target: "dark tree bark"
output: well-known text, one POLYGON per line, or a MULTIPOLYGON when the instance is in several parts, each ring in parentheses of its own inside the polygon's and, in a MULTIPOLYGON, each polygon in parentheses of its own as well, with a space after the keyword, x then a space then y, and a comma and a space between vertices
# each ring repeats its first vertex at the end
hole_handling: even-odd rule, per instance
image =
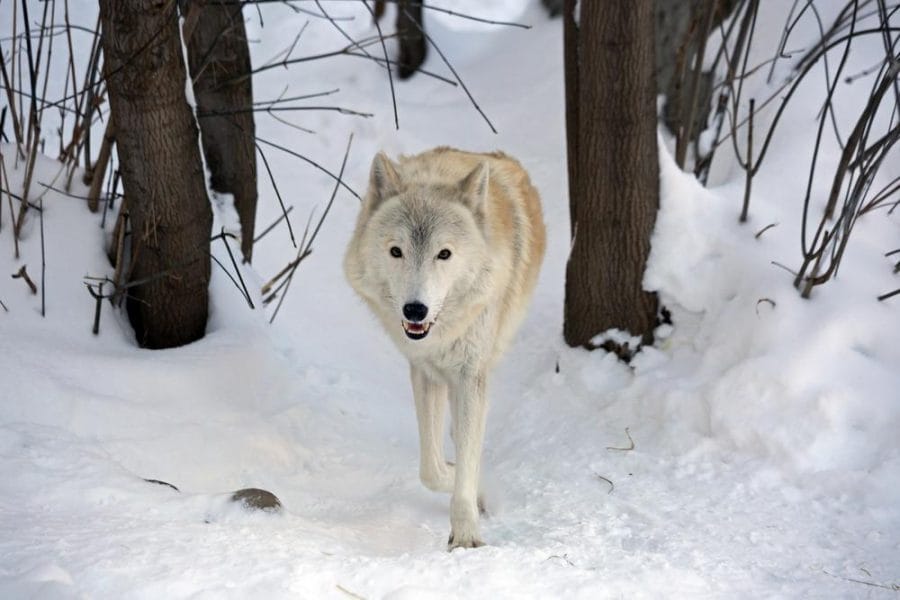
MULTIPOLYGON (((396 28, 399 40, 398 75, 401 79, 406 79, 414 75, 426 58, 427 52, 427 41, 423 33, 424 28, 423 19, 423 8, 425 0, 417 0, 413 2, 406 0, 396 0, 397 7, 396 28)), ((385 0, 376 0, 373 14, 377 21, 384 15, 386 4, 385 0)))
POLYGON ((242 235, 241 247, 245 262, 251 262, 257 201, 257 168, 255 146, 255 126, 252 108, 252 78, 245 76, 252 71, 245 26, 241 10, 242 2, 235 0, 191 0, 187 13, 184 34, 188 51, 188 59, 195 97, 203 150, 210 173, 210 187, 217 192, 232 194, 240 222, 242 235))
POLYGON ((399 0, 396 26, 399 37, 399 57, 398 74, 401 79, 406 79, 412 76, 424 62, 427 52, 427 43, 422 32, 423 24, 422 14, 424 1, 415 3, 399 0))
POLYGON ((542 3, 547 11, 549 16, 552 18, 556 17, 562 14, 564 4, 564 0, 542 0, 542 3))
POLYGON ((195 122, 185 97, 186 80, 175 3, 152 0, 100 0, 105 64, 111 110, 115 120, 120 171, 132 223, 130 282, 142 282, 129 288, 128 313, 139 344, 149 348, 166 348, 185 344, 204 336, 208 312, 208 285, 210 274, 209 244, 212 216, 204 182, 195 122))
POLYGON ((567 267, 564 314, 564 338, 570 346, 588 346, 594 336, 617 327, 650 342, 656 322, 658 302, 655 294, 642 290, 642 280, 658 205, 659 189, 656 119, 656 90, 654 68, 654 0, 605 0, 601 2, 580 2, 580 24, 574 20, 575 0, 567 0, 564 13, 566 94, 570 209, 573 243, 567 267))

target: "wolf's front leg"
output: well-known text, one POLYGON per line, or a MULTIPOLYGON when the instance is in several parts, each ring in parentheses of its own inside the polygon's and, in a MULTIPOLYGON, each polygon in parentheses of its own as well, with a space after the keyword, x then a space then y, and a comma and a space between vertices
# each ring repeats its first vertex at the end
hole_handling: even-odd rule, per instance
POLYGON ((482 546, 479 531, 478 482, 487 408, 486 391, 486 375, 478 370, 474 372, 464 368, 458 381, 451 385, 450 392, 453 396, 455 429, 456 463, 455 483, 451 503, 451 532, 449 540, 449 546, 451 550, 458 547, 471 548, 482 546))
POLYGON ((444 418, 447 401, 447 386, 428 377, 423 370, 411 365, 411 376, 420 440, 420 479, 428 489, 441 492, 452 492, 454 483, 454 475, 453 466, 447 464, 444 458, 443 447, 444 418))

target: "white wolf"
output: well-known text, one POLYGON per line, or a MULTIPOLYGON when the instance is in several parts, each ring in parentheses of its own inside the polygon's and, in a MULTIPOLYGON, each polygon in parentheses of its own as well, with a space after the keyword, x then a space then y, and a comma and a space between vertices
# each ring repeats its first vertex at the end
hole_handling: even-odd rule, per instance
POLYGON ((437 148, 415 156, 401 157, 396 164, 379 152, 372 162, 369 187, 343 264, 351 287, 366 301, 409 361, 420 437, 420 477, 425 486, 435 491, 452 492, 450 548, 480 546, 477 491, 487 404, 485 395, 488 372, 503 352, 522 319, 537 278, 545 247, 545 232, 538 194, 520 163, 502 153, 478 154, 447 148, 437 148), (448 398, 452 413, 452 432, 456 447, 456 466, 446 462, 443 455, 444 413, 448 398))

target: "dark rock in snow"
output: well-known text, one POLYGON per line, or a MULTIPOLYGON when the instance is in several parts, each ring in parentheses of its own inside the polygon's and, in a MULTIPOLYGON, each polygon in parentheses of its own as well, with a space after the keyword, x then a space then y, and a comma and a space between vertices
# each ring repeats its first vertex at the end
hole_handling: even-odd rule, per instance
POLYGON ((246 488, 234 492, 231 497, 232 502, 240 503, 246 508, 252 510, 259 510, 267 512, 280 512, 282 505, 279 499, 272 493, 265 490, 254 488, 246 488))

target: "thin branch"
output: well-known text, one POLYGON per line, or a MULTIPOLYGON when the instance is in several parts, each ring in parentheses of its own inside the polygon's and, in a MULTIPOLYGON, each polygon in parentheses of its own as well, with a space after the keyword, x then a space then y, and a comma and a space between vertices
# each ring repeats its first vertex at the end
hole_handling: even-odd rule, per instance
POLYGON ((882 301, 890 298, 899 294, 900 294, 900 289, 897 289, 893 291, 879 296, 877 297, 878 301, 882 301))
MULTIPOLYGON (((275 228, 282 221, 286 219, 288 214, 293 210, 294 206, 292 204, 272 223, 254 238, 254 244, 263 238, 267 234, 275 228)), ((296 248, 296 243, 294 243, 294 247, 296 248)))
MULTIPOLYGON (((375 18, 375 13, 366 1, 363 5, 373 18, 383 52, 385 63, 389 65, 388 55, 384 36, 379 23, 379 19, 375 18)), ((390 90, 394 117, 395 125, 395 129, 399 131, 399 122, 392 71, 388 65, 387 70, 390 90)), ((398 5, 398 8, 406 12, 402 5, 398 5)), ((318 0, 316 0, 316 5, 321 7, 318 0)))
POLYGON ((634 450, 635 444, 633 439, 630 434, 630 430, 627 426, 625 429, 625 433, 629 441, 629 447, 605 447, 609 451, 621 451, 625 452, 634 450))
MULTIPOLYGON (((464 13, 441 7, 432 6, 423 0, 405 0, 414 6, 421 6, 423 9, 438 12, 459 18, 492 25, 506 26, 524 29, 532 29, 531 25, 510 21, 503 21, 484 18, 464 13)), ((283 3, 285 0, 247 0, 246 4, 258 4, 283 3)), ((359 0, 328 0, 332 2, 359 2, 359 0)), ((224 0, 212 0, 210 4, 222 3, 224 0)), ((386 0, 384 1, 397 4, 399 0, 386 0)), ((313 0, 292 0, 293 2, 308 1, 315 1, 313 0)))
POLYGON ((290 149, 273 142, 264 139, 257 136, 256 141, 265 144, 302 160, 326 174, 336 181, 338 185, 343 187, 359 200, 361 200, 360 196, 342 180, 340 176, 336 175, 311 159, 290 149))
POLYGON ((302 259, 301 257, 311 251, 312 244, 321 228, 334 202, 346 165, 349 155, 353 139, 353 134, 350 134, 337 180, 328 203, 313 232, 310 236, 305 245, 301 245, 301 253, 287 278, 283 293, 270 319, 271 324, 276 317, 289 290, 295 272, 302 259))
MULTIPOLYGON (((260 155, 269 178, 274 190, 282 212, 282 218, 286 220, 289 235, 293 246, 295 249, 297 246, 296 241, 291 223, 283 199, 281 195, 276 181, 264 152, 263 152, 258 143, 255 143, 256 148, 260 155)), ((262 237, 268 231, 264 231, 257 239, 262 237)))
POLYGON ((754 236, 757 240, 758 239, 768 230, 777 226, 779 224, 777 223, 770 223, 758 231, 754 236))
POLYGON ((331 111, 345 115, 357 116, 369 118, 375 115, 372 113, 366 113, 341 107, 331 106, 294 106, 282 107, 278 106, 274 107, 257 107, 221 110, 197 111, 197 117, 224 116, 249 113, 268 113, 281 112, 304 111, 331 111))
POLYGON ((208 253, 210 257, 225 273, 242 294, 251 309, 255 309, 252 299, 240 273, 240 270, 228 243, 226 238, 230 238, 238 239, 233 234, 227 233, 223 227, 220 234, 210 239, 212 240, 221 239, 225 247, 236 273, 238 280, 235 279, 224 265, 210 252, 208 253))
POLYGON ((595 477, 600 480, 605 482, 610 486, 608 492, 606 493, 610 494, 613 492, 615 487, 613 482, 611 480, 604 476, 599 474, 600 473, 594 473, 595 477))
POLYGON ((433 39, 416 20, 411 17, 406 9, 398 6, 408 16, 410 21, 418 29, 429 44, 438 54, 444 63, 454 76, 474 107, 488 125, 493 133, 498 133, 490 120, 478 104, 453 66, 433 39))
POLYGON ((22 279, 27 285, 31 291, 32 295, 36 295, 38 291, 37 287, 28 274, 27 271, 26 265, 23 265, 17 273, 11 275, 11 279, 22 279))

